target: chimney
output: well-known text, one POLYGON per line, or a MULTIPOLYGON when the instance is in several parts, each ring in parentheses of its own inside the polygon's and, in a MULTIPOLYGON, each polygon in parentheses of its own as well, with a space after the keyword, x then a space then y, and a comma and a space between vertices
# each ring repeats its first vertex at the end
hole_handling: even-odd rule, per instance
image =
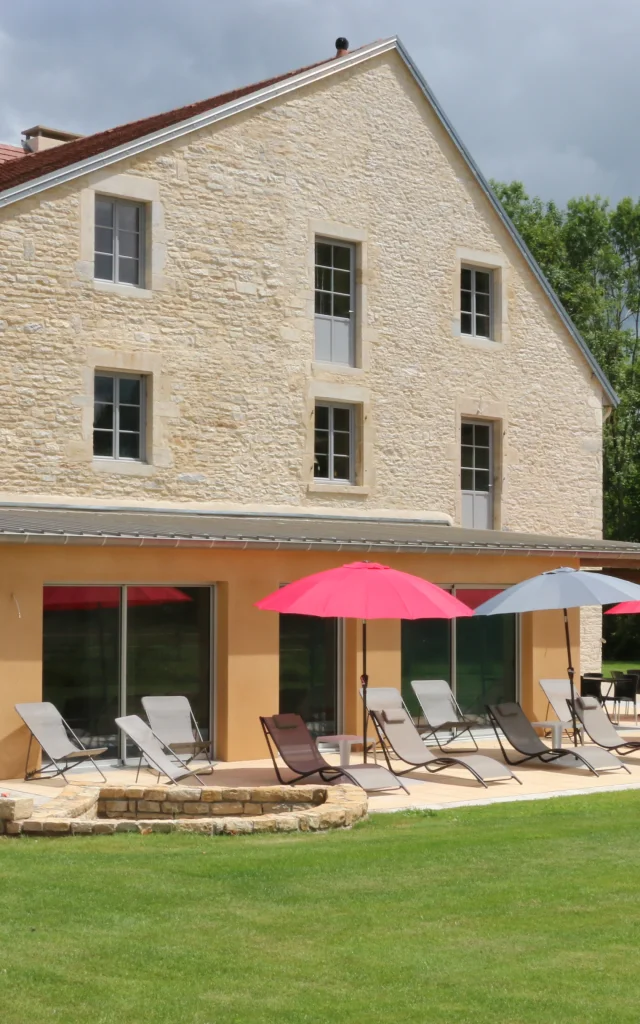
POLYGON ((340 37, 335 40, 336 52, 336 58, 339 58, 347 54, 349 49, 349 44, 348 40, 344 37, 340 37))
POLYGON ((33 153, 48 149, 82 137, 81 135, 47 127, 41 125, 37 125, 22 132, 23 138, 22 143, 23 149, 28 153, 33 153))

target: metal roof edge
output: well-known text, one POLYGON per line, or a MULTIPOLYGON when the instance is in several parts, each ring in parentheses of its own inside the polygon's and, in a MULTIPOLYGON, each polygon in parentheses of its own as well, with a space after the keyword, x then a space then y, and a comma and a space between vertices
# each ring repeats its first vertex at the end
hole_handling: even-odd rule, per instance
POLYGON ((524 257, 535 277, 550 301, 565 326, 578 346, 609 399, 615 408, 621 400, 562 304, 524 240, 511 220, 439 102, 423 75, 411 57, 401 40, 396 36, 396 47, 419 86, 432 106, 447 133, 469 167, 480 186, 524 257))

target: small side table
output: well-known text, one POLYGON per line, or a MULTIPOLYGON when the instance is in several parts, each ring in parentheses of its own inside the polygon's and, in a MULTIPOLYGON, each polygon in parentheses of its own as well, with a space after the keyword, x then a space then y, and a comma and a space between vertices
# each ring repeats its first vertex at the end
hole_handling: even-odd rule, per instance
MULTIPOLYGON (((363 738, 361 735, 349 734, 337 734, 316 737, 316 743, 320 742, 339 746, 340 767, 348 767, 350 763, 351 747, 354 745, 363 745, 363 738)), ((373 748, 374 754, 374 760, 377 764, 377 758, 375 753, 375 749, 377 738, 373 736, 367 736, 367 749, 373 748)))
MULTIPOLYGON (((570 721, 563 722, 556 720, 534 722, 530 723, 535 727, 547 729, 551 731, 552 746, 558 750, 562 745, 562 734, 564 730, 573 728, 573 723, 570 721)), ((579 722, 577 723, 578 731, 580 728, 579 722)))

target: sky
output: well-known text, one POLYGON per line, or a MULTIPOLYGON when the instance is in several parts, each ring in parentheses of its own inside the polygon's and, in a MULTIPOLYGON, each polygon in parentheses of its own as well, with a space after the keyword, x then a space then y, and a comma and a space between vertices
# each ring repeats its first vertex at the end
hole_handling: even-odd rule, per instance
POLYGON ((20 4, 0 0, 0 141, 19 143, 21 131, 38 123, 86 134, 165 110, 332 56, 336 36, 346 36, 353 47, 398 34, 486 176, 505 181, 522 180, 530 193, 562 203, 574 195, 599 193, 615 202, 623 196, 640 194, 640 134, 636 129, 640 96, 638 57, 640 6, 638 0, 399 0, 20 0, 20 4))

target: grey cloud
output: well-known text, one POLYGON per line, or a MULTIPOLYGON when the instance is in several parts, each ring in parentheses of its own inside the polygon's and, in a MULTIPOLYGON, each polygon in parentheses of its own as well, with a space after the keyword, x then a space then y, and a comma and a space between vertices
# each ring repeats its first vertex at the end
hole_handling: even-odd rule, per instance
POLYGON ((234 0, 24 0, 0 9, 0 140, 17 143, 21 130, 37 122, 87 133, 209 96, 332 55, 335 36, 346 35, 353 46, 397 33, 403 40, 486 175, 503 179, 522 178, 529 190, 562 201, 571 195, 598 192, 614 199, 637 192, 638 142, 634 127, 639 95, 635 41, 640 31, 640 6, 633 0, 539 0, 535 5, 512 0, 363 0, 234 0))

